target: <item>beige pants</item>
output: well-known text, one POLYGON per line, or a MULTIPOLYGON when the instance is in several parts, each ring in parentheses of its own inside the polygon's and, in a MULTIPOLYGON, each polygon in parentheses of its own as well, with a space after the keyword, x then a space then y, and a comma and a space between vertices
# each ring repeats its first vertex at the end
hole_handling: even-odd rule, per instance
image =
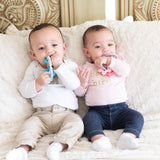
POLYGON ((17 145, 17 146, 24 145, 28 145, 32 147, 33 148, 35 148, 38 140, 41 137, 48 134, 54 134, 53 138, 53 142, 59 142, 64 144, 68 144, 68 146, 69 150, 74 144, 82 135, 84 130, 84 126, 82 121, 79 115, 76 114, 72 111, 68 109, 55 105, 54 106, 45 108, 37 108, 35 113, 28 119, 25 122, 22 126, 18 135, 16 139, 17 145))

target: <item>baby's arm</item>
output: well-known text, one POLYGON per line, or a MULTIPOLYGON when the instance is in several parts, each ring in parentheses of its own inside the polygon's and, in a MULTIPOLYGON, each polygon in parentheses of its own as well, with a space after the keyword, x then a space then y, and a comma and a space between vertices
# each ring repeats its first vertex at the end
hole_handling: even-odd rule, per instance
POLYGON ((97 67, 99 67, 103 69, 107 68, 111 63, 112 57, 117 59, 118 58, 122 60, 124 60, 123 54, 122 56, 121 54, 117 55, 116 53, 110 53, 110 54, 97 58, 94 63, 97 67))
POLYGON ((121 54, 119 54, 117 59, 113 58, 112 57, 111 63, 108 67, 114 71, 116 75, 117 74, 118 76, 127 77, 128 76, 130 71, 130 67, 128 63, 126 63, 124 56, 121 54))
POLYGON ((85 90, 88 86, 90 73, 90 71, 87 67, 83 66, 82 67, 78 67, 76 70, 79 78, 80 79, 81 87, 83 87, 85 90))
POLYGON ((98 58, 97 58, 94 63, 95 65, 96 66, 100 68, 105 67, 106 69, 108 65, 109 66, 111 63, 111 57, 107 57, 103 56, 98 58))
POLYGON ((43 87, 45 85, 50 83, 50 77, 49 72, 42 72, 39 76, 35 81, 35 88, 38 93, 43 87))
POLYGON ((130 72, 130 68, 129 64, 126 63, 124 59, 123 55, 118 55, 118 58, 114 58, 113 56, 107 57, 103 56, 105 57, 100 57, 95 60, 95 62, 94 62, 97 67, 102 68, 107 68, 107 67, 114 71, 116 75, 117 74, 119 76, 124 76, 124 77, 128 76, 129 72, 130 72))
POLYGON ((80 86, 76 89, 74 91, 76 95, 80 97, 85 95, 86 92, 88 87, 90 74, 90 70, 86 67, 82 66, 83 67, 79 67, 76 69, 78 77, 79 77, 80 81, 80 86))
POLYGON ((37 62, 33 61, 28 67, 26 71, 23 79, 20 84, 18 88, 21 93, 23 97, 28 98, 30 98, 35 97, 42 88, 43 85, 47 83, 48 80, 45 79, 50 79, 49 74, 48 72, 42 72, 38 78, 36 80, 35 77, 35 70, 37 70, 37 62))
POLYGON ((80 86, 80 81, 76 73, 77 64, 69 60, 65 60, 64 63, 61 64, 58 68, 54 70, 58 77, 59 83, 63 84, 66 88, 73 90, 74 90, 78 87, 80 86))

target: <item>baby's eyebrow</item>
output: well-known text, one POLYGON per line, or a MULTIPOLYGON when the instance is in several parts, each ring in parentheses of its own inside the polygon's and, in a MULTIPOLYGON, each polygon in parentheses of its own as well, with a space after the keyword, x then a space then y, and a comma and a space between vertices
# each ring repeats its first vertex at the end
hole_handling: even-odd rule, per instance
POLYGON ((114 42, 114 40, 109 40, 106 42, 114 42))
POLYGON ((92 44, 96 44, 101 42, 95 42, 92 44))

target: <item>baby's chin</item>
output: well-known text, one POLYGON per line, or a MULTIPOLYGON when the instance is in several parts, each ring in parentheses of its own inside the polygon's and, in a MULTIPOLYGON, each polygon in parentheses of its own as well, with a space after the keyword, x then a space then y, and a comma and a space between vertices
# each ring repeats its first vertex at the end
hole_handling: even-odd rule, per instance
POLYGON ((47 64, 44 64, 39 62, 41 66, 45 69, 47 69, 47 64))

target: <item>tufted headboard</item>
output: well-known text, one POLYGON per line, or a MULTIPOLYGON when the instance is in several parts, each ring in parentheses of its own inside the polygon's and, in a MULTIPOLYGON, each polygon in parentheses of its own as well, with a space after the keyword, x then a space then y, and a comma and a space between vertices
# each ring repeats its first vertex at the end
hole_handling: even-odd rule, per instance
POLYGON ((30 29, 43 22, 47 22, 52 23, 57 26, 58 26, 62 25, 60 23, 60 0, 0 0, 0 32, 4 33, 6 29, 10 24, 14 24, 19 30, 26 29, 30 29))

